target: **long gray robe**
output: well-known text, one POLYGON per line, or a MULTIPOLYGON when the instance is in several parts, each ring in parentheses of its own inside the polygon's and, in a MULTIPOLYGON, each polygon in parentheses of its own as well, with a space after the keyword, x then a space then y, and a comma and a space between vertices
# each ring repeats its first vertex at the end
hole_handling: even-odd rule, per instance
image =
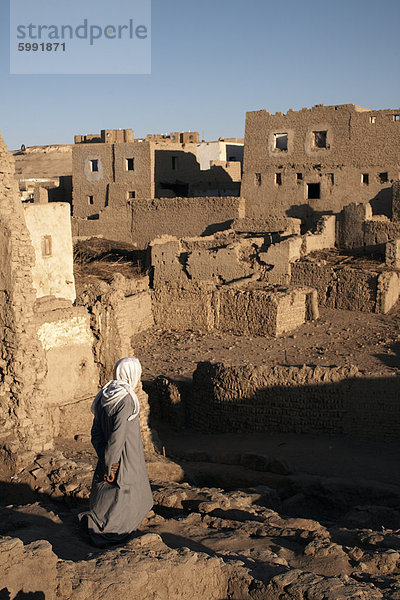
POLYGON ((90 498, 90 510, 87 514, 88 532, 93 542, 99 546, 124 540, 136 529, 153 505, 153 501, 146 469, 138 416, 129 422, 128 418, 133 414, 134 404, 132 397, 128 393, 111 412, 98 405, 91 432, 92 443, 98 457, 98 463, 94 474, 90 498), (111 473, 111 466, 118 462, 120 466, 115 481, 111 484, 104 481, 104 473, 111 473))

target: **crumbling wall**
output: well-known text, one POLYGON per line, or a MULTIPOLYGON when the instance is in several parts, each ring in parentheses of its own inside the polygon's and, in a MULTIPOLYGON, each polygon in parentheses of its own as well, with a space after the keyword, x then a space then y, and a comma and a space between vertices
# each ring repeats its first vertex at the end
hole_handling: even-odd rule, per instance
POLYGON ((317 260, 300 260, 292 264, 291 285, 303 285, 310 286, 316 289, 318 294, 318 305, 325 307, 346 310, 366 312, 387 313, 397 301, 400 293, 399 278, 398 274, 394 272, 380 272, 368 270, 362 270, 344 265, 328 265, 325 261, 317 260))
POLYGON ((32 268, 32 277, 37 299, 49 295, 70 300, 73 304, 76 298, 74 280, 70 208, 68 204, 62 203, 50 203, 46 204, 24 204, 24 214, 26 223, 32 242, 35 254, 35 263, 32 268))
POLYGON ((399 198, 400 192, 400 182, 394 182, 392 188, 392 196, 391 211, 393 215, 392 219, 385 215, 372 215, 372 204, 353 203, 343 208, 338 216, 338 230, 337 235, 339 247, 343 249, 359 249, 384 253, 382 245, 400 236, 400 222, 398 216, 400 202, 399 198))
POLYGON ((221 363, 206 363, 199 363, 193 377, 193 385, 189 408, 191 425, 203 431, 220 432, 250 432, 254 431, 300 433, 377 437, 397 437, 400 432, 400 408, 397 377, 365 377, 353 366, 338 367, 302 366, 227 366, 221 363))
MULTIPOLYGON (((1 457, 12 469, 29 458, 52 447, 54 437, 62 429, 63 409, 68 405, 70 414, 82 413, 77 407, 96 391, 98 376, 93 360, 91 335, 89 331, 87 313, 72 307, 71 299, 75 297, 73 279, 69 287, 61 285, 51 295, 43 295, 55 282, 49 266, 43 268, 40 242, 43 234, 54 233, 61 238, 54 245, 60 265, 55 277, 61 273, 65 279, 67 265, 72 266, 72 246, 67 243, 71 238, 68 228, 68 207, 49 207, 40 205, 27 213, 36 249, 36 254, 25 219, 25 212, 16 187, 13 162, 1 139, 0 144, 0 245, 1 249, 0 268, 0 321, 2 336, 0 400, 1 457), (60 231, 55 221, 60 214, 67 231, 60 231), (68 297, 56 299, 55 294, 68 297), (45 281, 48 273, 50 282, 45 281)), ((71 428, 66 427, 69 437, 75 433, 71 428)))
MULTIPOLYGON (((265 236, 253 237, 237 234, 233 229, 225 232, 204 238, 187 238, 179 240, 171 236, 165 236, 151 242, 151 261, 153 272, 153 313, 156 324, 164 329, 210 331, 215 330, 232 332, 240 334, 276 336, 296 328, 307 320, 318 317, 316 294, 310 287, 272 287, 270 277, 271 265, 265 265, 264 253, 260 252, 265 243, 265 236)), ((283 269, 289 269, 291 255, 283 252, 289 244, 297 244, 299 252, 304 240, 299 236, 289 237, 271 248, 277 248, 283 256, 283 269)))
POLYGON ((12 468, 30 452, 38 452, 51 446, 52 438, 51 432, 42 426, 45 420, 44 401, 41 386, 46 374, 47 365, 43 349, 37 336, 33 320, 36 295, 31 276, 31 271, 35 261, 35 254, 25 222, 23 209, 14 177, 14 165, 12 156, 8 153, 4 141, 0 138, 0 308, 1 354, 0 410, 1 454, 3 460, 7 460, 12 468))
POLYGON ((395 221, 400 221, 400 181, 396 181, 393 183, 392 190, 392 220, 395 221))
MULTIPOLYGON (((113 368, 116 362, 121 358, 137 355, 133 344, 135 335, 150 328, 154 324, 148 278, 136 279, 128 279, 117 272, 109 283, 99 281, 93 284, 88 284, 80 295, 78 302, 90 313, 90 325, 94 338, 93 350, 94 358, 100 373, 100 384, 103 385, 112 378, 113 368)), ((148 424, 149 412, 148 398, 140 383, 136 392, 138 396, 141 408, 139 417, 143 442, 146 451, 150 452, 154 451, 153 436, 148 424)), ((91 418, 88 405, 85 418, 91 418)))
POLYGON ((102 235, 112 240, 134 243, 139 248, 146 248, 152 240, 164 234, 174 235, 181 237, 202 235, 208 231, 216 230, 236 218, 240 218, 244 213, 243 199, 236 197, 193 197, 189 198, 177 198, 137 199, 130 204, 122 205, 116 210, 110 206, 100 210, 95 220, 72 217, 73 236, 83 236, 102 235))

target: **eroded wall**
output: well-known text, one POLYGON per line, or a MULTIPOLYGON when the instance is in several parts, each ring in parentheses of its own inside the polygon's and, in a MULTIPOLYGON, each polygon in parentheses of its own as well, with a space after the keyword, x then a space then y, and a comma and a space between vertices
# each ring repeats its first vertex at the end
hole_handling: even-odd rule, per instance
POLYGON ((73 303, 76 298, 74 280, 70 208, 68 204, 58 203, 48 203, 46 204, 28 204, 24 205, 25 220, 35 253, 35 262, 31 272, 37 299, 49 295, 54 297, 68 299, 73 303))

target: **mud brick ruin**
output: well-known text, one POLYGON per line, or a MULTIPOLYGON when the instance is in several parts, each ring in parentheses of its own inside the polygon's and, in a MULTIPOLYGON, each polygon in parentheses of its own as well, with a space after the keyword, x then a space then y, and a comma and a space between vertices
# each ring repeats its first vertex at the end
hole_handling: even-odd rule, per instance
POLYGON ((400 111, 386 110, 374 111, 350 104, 335 106, 317 105, 310 109, 303 108, 299 111, 289 110, 287 114, 277 113, 273 115, 265 110, 246 113, 245 149, 242 194, 246 199, 246 213, 249 217, 282 216, 306 217, 316 213, 336 213, 352 202, 371 203, 384 213, 389 209, 392 183, 399 178, 399 149, 398 134, 400 111))
POLYGON ((200 142, 198 132, 172 133, 168 136, 150 135, 145 139, 134 140, 133 130, 103 130, 100 136, 76 136, 73 151, 73 217, 74 230, 77 235, 99 234, 106 230, 120 241, 131 241, 138 238, 138 243, 145 246, 158 233, 172 232, 177 220, 173 212, 173 202, 166 202, 166 198, 178 198, 176 210, 183 213, 178 220, 186 222, 186 233, 200 234, 210 223, 228 220, 238 201, 229 196, 239 196, 243 156, 243 142, 237 139, 227 140, 221 139, 215 142, 200 142), (195 197, 208 197, 200 205, 204 211, 198 223, 195 197), (164 230, 159 230, 153 219, 164 222, 164 230), (221 205, 220 197, 226 198, 225 209, 221 205), (140 238, 140 230, 145 232, 140 238), (120 217, 115 221, 116 213, 120 217))
MULTIPOLYGON (((393 322, 400 291, 400 110, 371 111, 354 105, 318 106, 285 114, 259 111, 247 113, 245 140, 231 139, 203 142, 195 131, 134 138, 132 129, 104 130, 98 135, 76 135, 74 147, 46 148, 48 166, 39 166, 40 148, 14 153, 19 172, 14 177, 14 158, 0 138, 1 351, 0 366, 0 468, 8 475, 0 485, 12 500, 0 506, 0 597, 16 599, 21 593, 48 600, 113 600, 117 597, 169 600, 350 599, 399 600, 399 493, 397 484, 367 479, 355 480, 297 471, 285 458, 239 449, 240 441, 277 435, 316 440, 350 442, 391 445, 400 435, 400 401, 397 366, 388 372, 366 371, 352 363, 302 364, 296 352, 270 362, 264 358, 270 344, 305 334, 309 336, 328 311, 346 311, 393 322), (89 499, 93 457, 88 445, 93 395, 110 377, 114 362, 123 356, 140 355, 146 335, 155 361, 154 340, 200 338, 262 340, 262 357, 249 361, 246 356, 208 361, 199 354, 189 377, 156 376, 138 387, 141 431, 156 505, 127 546, 96 554, 77 534, 72 513, 55 508, 54 501, 64 500, 75 506, 89 499), (80 277, 73 259, 73 243, 83 243, 92 237, 117 246, 122 242, 142 260, 140 273, 120 273, 118 262, 110 276, 80 277), (152 426, 173 427, 178 434, 207 434, 207 451, 172 452, 167 459, 163 437, 152 426), (213 451, 210 434, 225 434, 223 451, 213 451), (57 179, 58 154, 67 157, 57 179), (31 169, 24 172, 24 160, 31 160, 31 169), (28 494, 25 507, 18 493, 28 494)), ((169 369, 178 371, 172 344, 169 369)))

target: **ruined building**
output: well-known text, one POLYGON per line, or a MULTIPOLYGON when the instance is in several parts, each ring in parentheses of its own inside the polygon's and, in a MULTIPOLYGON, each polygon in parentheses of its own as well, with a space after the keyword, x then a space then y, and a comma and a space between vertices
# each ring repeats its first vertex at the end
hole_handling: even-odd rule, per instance
POLYGON ((212 224, 224 223, 230 219, 242 216, 243 208, 239 195, 242 165, 243 144, 238 140, 220 140, 203 144, 198 141, 198 134, 189 132, 164 136, 151 135, 145 140, 134 140, 132 130, 102 131, 101 137, 87 136, 77 136, 73 152, 73 233, 77 236, 103 235, 111 239, 133 243, 145 248, 153 238, 165 233, 184 235, 200 235, 212 224))
MULTIPOLYGON (((14 176, 14 160, 0 137, 0 325, 1 345, 0 368, 0 460, 13 469, 33 456, 52 448, 55 436, 69 438, 78 432, 87 432, 91 421, 90 405, 99 385, 109 378, 113 362, 122 355, 133 353, 130 343, 138 308, 143 306, 142 314, 148 315, 146 295, 134 290, 137 295, 123 303, 123 292, 109 294, 102 310, 92 306, 92 316, 84 305, 75 306, 75 290, 70 213, 70 206, 66 203, 47 203, 46 194, 37 193, 38 202, 23 204, 20 199, 17 182, 14 176), (118 297, 122 318, 113 308, 112 298, 118 297)), ((142 411, 140 416, 145 447, 152 448, 147 420, 148 408, 146 397, 140 389, 142 411)))
POLYGON ((246 200, 246 216, 255 218, 273 215, 301 217, 324 213, 338 213, 345 206, 353 202, 371 202, 375 211, 388 214, 393 180, 399 179, 400 165, 400 110, 369 110, 350 104, 337 106, 317 105, 310 109, 304 108, 298 111, 289 110, 287 114, 277 113, 273 115, 264 110, 247 113, 242 194, 246 200))
POLYGON ((149 199, 165 197, 222 196, 239 196, 243 150, 243 143, 239 140, 219 140, 215 142, 199 142, 198 132, 172 133, 167 136, 157 135, 150 135, 143 139, 134 140, 133 130, 103 130, 100 136, 76 136, 73 151, 73 207, 75 216, 92 218, 107 206, 118 206, 129 203, 137 199, 149 199))

